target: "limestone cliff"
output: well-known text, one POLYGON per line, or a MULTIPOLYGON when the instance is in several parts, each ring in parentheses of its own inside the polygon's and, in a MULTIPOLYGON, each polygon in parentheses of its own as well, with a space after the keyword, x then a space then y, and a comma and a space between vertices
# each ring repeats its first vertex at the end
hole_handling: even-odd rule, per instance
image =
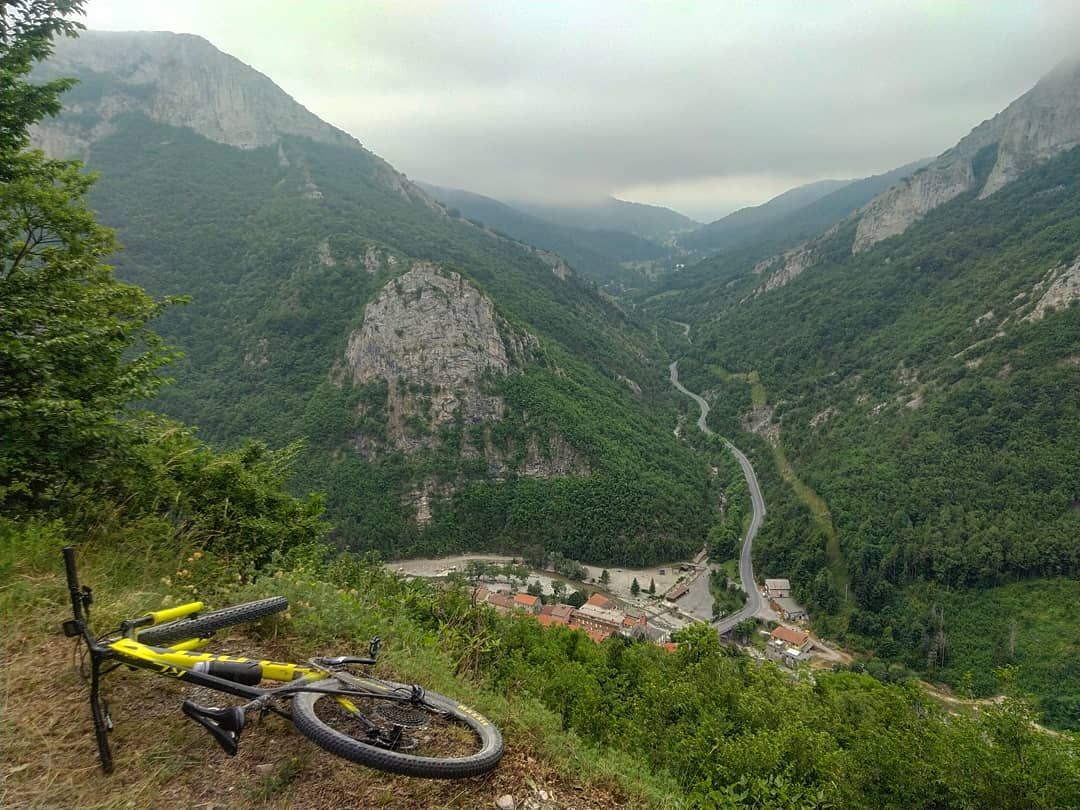
MULTIPOLYGON (((440 428, 482 427, 483 445, 474 447, 464 431, 459 438, 463 459, 485 459, 489 476, 500 480, 512 473, 526 478, 547 478, 590 474, 589 464, 557 433, 543 441, 531 435, 524 447, 497 448, 492 440, 490 426, 505 418, 506 402, 485 383, 488 377, 521 372, 540 345, 534 336, 513 327, 497 313, 491 300, 460 274, 423 262, 415 262, 407 272, 387 283, 365 307, 362 325, 351 334, 344 355, 344 370, 354 384, 386 382, 385 435, 377 442, 366 436, 356 436, 355 449, 372 458, 385 448, 402 452, 408 457, 441 444, 440 428)), ((430 519, 432 500, 449 497, 461 482, 429 479, 405 496, 422 525, 430 519)))
MULTIPOLYGON (((85 31, 76 39, 58 38, 53 56, 35 71, 35 79, 70 76, 80 79, 81 85, 64 96, 64 115, 55 119, 47 119, 32 130, 34 145, 57 157, 84 157, 94 142, 112 133, 116 116, 137 111, 160 123, 191 129, 210 140, 246 150, 279 144, 282 136, 295 136, 363 151, 375 165, 375 175, 382 186, 435 209, 435 203, 420 189, 384 161, 364 149, 358 140, 318 118, 264 75, 197 36, 164 32, 119 32, 85 31)), ((288 167, 290 155, 279 148, 279 166, 288 167)), ((303 189, 311 197, 315 189, 303 189)))
POLYGON ((536 341, 530 334, 518 336, 495 311, 493 303, 461 275, 426 263, 416 263, 408 272, 386 284, 365 309, 362 326, 351 335, 344 355, 354 383, 362 384, 381 379, 389 384, 388 441, 408 454, 433 441, 432 430, 456 420, 473 423, 497 421, 503 417, 504 405, 500 397, 483 393, 481 381, 485 374, 506 375, 514 365, 520 366, 536 341), (424 423, 424 431, 409 430, 409 425, 419 419, 424 423))
POLYGON ((863 251, 885 238, 903 233, 913 223, 938 206, 977 187, 980 199, 987 197, 1033 166, 1080 144, 1080 62, 1061 65, 1041 80, 1036 86, 991 119, 982 123, 954 147, 944 153, 926 168, 875 198, 861 211, 852 252, 863 251), (981 158, 993 160, 988 171, 979 171, 981 158))

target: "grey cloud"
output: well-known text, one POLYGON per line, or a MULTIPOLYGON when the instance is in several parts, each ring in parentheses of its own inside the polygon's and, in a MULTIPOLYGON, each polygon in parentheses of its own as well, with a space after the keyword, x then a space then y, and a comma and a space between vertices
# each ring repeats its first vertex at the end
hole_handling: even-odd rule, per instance
POLYGON ((349 131, 411 176, 505 197, 580 198, 633 189, 655 196, 647 201, 694 207, 699 216, 762 200, 790 180, 861 176, 940 152, 1029 87, 1057 61, 1080 53, 1080 5, 1072 2, 773 3, 394 3, 190 2, 180 5, 98 0, 90 5, 89 24, 100 27, 170 28, 200 34, 263 71, 319 115, 349 131), (716 205, 709 206, 709 187, 715 189, 716 205))

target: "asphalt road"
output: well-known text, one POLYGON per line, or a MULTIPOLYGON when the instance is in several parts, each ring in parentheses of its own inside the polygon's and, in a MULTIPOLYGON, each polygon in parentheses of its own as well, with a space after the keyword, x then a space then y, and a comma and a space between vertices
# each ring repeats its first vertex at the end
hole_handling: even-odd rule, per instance
MULTIPOLYGON (((737 612, 714 623, 719 633, 724 634, 744 619, 763 613, 771 613, 756 584, 752 562, 752 544, 765 516, 765 505, 754 470, 745 455, 727 440, 724 444, 737 460, 746 478, 752 501, 752 518, 741 548, 739 562, 739 574, 742 587, 748 596, 746 604, 737 612)), ((707 621, 711 621, 712 598, 708 590, 708 571, 701 574, 680 602, 683 610, 707 621)), ((686 389, 678 380, 677 360, 669 365, 670 379, 675 388, 698 403, 700 414, 697 423, 698 428, 708 435, 714 434, 706 423, 710 405, 700 396, 686 389)))

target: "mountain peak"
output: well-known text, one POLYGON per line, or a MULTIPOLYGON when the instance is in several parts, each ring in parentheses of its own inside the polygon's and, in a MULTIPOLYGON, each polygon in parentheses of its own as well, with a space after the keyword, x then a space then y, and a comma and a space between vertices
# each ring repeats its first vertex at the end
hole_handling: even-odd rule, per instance
POLYGON ((165 32, 84 31, 78 39, 58 39, 53 57, 36 72, 45 77, 75 75, 83 84, 64 96, 65 108, 69 115, 62 128, 49 121, 36 132, 38 143, 52 154, 80 154, 88 145, 110 131, 110 119, 125 112, 138 111, 163 124, 189 128, 211 140, 244 149, 273 145, 284 135, 302 136, 324 143, 362 148, 358 140, 318 118, 262 73, 198 36, 165 32))
POLYGON ((926 168, 875 198, 864 210, 856 232, 853 250, 859 252, 888 237, 900 234, 931 210, 966 192, 977 189, 979 198, 986 198, 1030 168, 1080 144, 1080 61, 1068 61, 1060 64, 1042 78, 1034 87, 992 118, 983 122, 926 168))

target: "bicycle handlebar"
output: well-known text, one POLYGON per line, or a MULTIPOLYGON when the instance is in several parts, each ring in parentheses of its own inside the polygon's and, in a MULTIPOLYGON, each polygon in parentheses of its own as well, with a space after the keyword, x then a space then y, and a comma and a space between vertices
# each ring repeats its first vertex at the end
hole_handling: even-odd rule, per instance
POLYGON ((63 551, 67 581, 69 592, 71 596, 74 615, 77 621, 82 619, 81 600, 75 560, 75 550, 74 546, 64 546, 63 551))
POLYGON ((79 584, 75 558, 75 546, 64 546, 63 551, 67 583, 73 611, 73 621, 64 623, 64 633, 69 636, 82 635, 90 647, 94 648, 94 641, 86 622, 86 611, 91 601, 90 589, 79 584))

